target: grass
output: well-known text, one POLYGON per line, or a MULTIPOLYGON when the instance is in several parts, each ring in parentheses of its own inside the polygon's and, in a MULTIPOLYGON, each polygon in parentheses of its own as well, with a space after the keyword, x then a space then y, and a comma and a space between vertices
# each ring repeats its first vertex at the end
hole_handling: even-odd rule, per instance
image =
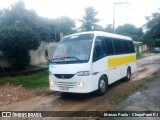
POLYGON ((48 71, 45 71, 37 73, 30 75, 25 75, 12 77, 8 77, 4 78, 6 81, 10 83, 15 85, 24 87, 25 88, 30 89, 41 88, 48 87, 49 83, 48 76, 48 71))
POLYGON ((139 59, 143 58, 144 57, 142 53, 136 53, 136 58, 139 59))

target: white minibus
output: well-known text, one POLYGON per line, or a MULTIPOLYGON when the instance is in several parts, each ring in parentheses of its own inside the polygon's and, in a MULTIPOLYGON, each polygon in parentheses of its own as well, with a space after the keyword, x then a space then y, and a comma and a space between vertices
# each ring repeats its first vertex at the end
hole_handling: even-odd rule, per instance
POLYGON ((97 31, 92 31, 90 32, 84 32, 71 35, 64 37, 59 44, 56 49, 52 59, 50 60, 49 71, 49 76, 50 90, 63 92, 78 93, 88 93, 94 91, 99 95, 105 94, 109 85, 122 78, 125 78, 125 80, 130 80, 132 74, 136 69, 136 56, 132 38, 120 35, 97 31))

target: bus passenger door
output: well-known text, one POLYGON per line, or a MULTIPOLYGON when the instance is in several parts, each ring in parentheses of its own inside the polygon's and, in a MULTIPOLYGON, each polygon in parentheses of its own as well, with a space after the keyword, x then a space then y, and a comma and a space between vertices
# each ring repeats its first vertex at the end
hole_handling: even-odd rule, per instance
MULTIPOLYGON (((93 74, 97 83, 98 83, 99 77, 103 74, 105 74, 102 72, 105 72, 107 68, 106 52, 105 47, 104 41, 102 37, 97 37, 95 41, 94 49, 93 54, 93 59, 92 68, 93 74)), ((94 87, 97 87, 97 84, 94 84, 94 87)))

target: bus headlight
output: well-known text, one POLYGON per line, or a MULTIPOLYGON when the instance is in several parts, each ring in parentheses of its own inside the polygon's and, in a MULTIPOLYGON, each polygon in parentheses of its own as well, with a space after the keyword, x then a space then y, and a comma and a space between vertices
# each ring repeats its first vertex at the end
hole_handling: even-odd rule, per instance
POLYGON ((50 84, 51 86, 55 84, 55 82, 54 81, 50 81, 50 84))
POLYGON ((84 82, 77 82, 77 87, 83 87, 84 86, 84 82))
POLYGON ((79 71, 81 72, 77 72, 76 75, 79 76, 89 76, 90 74, 90 72, 88 71, 79 71))

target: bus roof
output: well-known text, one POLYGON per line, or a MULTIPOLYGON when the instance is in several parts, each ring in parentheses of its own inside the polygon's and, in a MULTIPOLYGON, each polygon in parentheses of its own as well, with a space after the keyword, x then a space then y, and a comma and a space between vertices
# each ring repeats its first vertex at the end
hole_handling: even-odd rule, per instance
POLYGON ((89 31, 87 32, 82 32, 74 34, 69 35, 64 37, 64 38, 67 37, 74 35, 85 34, 94 34, 96 36, 105 36, 111 38, 115 38, 128 40, 132 40, 132 38, 130 37, 120 35, 106 32, 100 31, 89 31))

